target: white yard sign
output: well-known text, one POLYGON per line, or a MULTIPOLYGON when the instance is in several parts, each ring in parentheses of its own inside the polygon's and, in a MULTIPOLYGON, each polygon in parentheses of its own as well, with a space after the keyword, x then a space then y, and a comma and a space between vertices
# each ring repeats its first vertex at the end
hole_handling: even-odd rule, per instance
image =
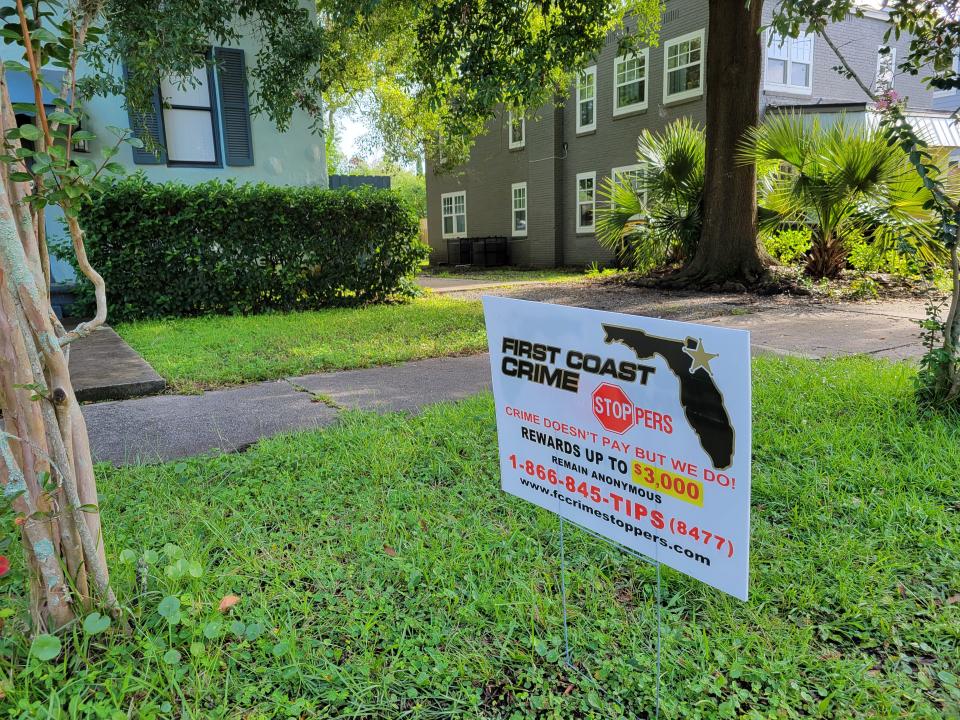
POLYGON ((503 490, 559 514, 595 532, 744 600, 748 592, 751 447, 751 391, 749 334, 743 331, 496 297, 483 298, 493 377, 503 490))

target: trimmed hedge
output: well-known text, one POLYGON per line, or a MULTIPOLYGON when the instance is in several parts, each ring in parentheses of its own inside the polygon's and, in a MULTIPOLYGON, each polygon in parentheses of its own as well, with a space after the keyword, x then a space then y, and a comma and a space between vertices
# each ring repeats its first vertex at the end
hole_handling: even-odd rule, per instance
MULTIPOLYGON (((191 186, 178 183, 152 184, 139 174, 117 182, 83 206, 80 217, 91 262, 106 280, 110 320, 315 309, 326 306, 374 302, 415 293, 412 277, 430 252, 418 239, 419 220, 398 195, 385 189, 332 190, 213 181, 191 186)), ((81 295, 81 310, 93 307, 89 285, 81 295)))

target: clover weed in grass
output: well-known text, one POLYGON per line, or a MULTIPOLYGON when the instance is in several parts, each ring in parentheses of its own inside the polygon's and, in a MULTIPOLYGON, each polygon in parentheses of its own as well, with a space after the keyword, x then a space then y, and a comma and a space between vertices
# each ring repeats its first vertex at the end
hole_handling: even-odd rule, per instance
MULTIPOLYGON (((551 718, 651 718, 654 694, 653 569, 573 530, 567 537, 571 637, 578 673, 563 667, 557 518, 499 491, 492 399, 484 395, 458 404, 435 406, 416 418, 349 413, 336 428, 266 440, 244 454, 140 468, 102 469, 104 525, 118 593, 132 609, 135 631, 130 639, 73 628, 62 641, 79 649, 74 660, 37 661, 9 618, 2 632, 3 717, 44 717, 45 707, 78 708, 71 717, 111 718, 134 707, 142 718, 551 718), (138 555, 149 570, 145 594, 134 588, 138 555), (241 600, 225 615, 216 606, 230 593, 241 600)), ((914 410, 910 369, 859 359, 824 362, 762 358, 755 361, 755 444, 750 602, 742 603, 664 568, 663 718, 957 718, 960 658, 960 542, 956 531, 960 500, 960 422, 914 410)), ((13 583, 6 583, 4 600, 23 611, 13 583)))
POLYGON ((487 348, 481 303, 429 297, 402 304, 382 305, 359 308, 337 308, 301 313, 282 313, 247 316, 221 316, 126 323, 119 325, 116 331, 166 379, 174 392, 194 392, 221 386, 335 370, 375 366, 437 356, 481 352, 487 348))

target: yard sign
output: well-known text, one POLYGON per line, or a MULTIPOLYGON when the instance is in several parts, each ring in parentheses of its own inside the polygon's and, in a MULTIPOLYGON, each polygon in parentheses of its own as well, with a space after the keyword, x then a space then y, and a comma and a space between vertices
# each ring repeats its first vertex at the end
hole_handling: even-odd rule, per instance
POLYGON ((492 368, 503 489, 635 551, 744 600, 748 592, 751 443, 751 394, 749 333, 738 330, 496 297, 483 297, 492 368))

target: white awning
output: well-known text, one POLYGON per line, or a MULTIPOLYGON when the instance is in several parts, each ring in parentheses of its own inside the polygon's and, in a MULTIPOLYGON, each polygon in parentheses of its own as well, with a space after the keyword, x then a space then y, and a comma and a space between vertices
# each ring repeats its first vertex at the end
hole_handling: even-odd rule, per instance
MULTIPOLYGON (((947 112, 927 111, 908 111, 905 116, 919 137, 930 147, 960 148, 960 124, 952 114, 947 112)), ((867 111, 867 123, 872 128, 876 128, 879 124, 879 113, 872 111, 867 111)))

